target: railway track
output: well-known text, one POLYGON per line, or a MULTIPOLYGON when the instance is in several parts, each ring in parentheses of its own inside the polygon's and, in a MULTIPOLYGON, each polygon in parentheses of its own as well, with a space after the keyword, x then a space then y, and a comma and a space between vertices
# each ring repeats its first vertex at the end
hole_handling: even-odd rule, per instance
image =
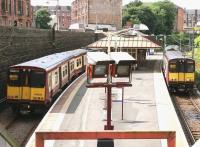
POLYGON ((6 128, 8 134, 14 139, 15 139, 18 144, 22 147, 25 146, 26 143, 30 136, 33 132, 41 120, 43 116, 41 113, 41 115, 35 114, 29 115, 31 114, 18 114, 20 115, 16 115, 5 127, 5 130, 6 128))
POLYGON ((191 94, 184 94, 173 95, 172 97, 174 101, 175 106, 177 109, 179 117, 181 120, 182 125, 184 128, 185 133, 187 137, 189 144, 192 145, 199 139, 200 139, 200 102, 200 96, 194 93, 189 93, 191 94))
MULTIPOLYGON (((40 110, 36 111, 38 113, 32 113, 24 112, 17 114, 12 112, 11 108, 7 107, 4 110, 0 111, 0 123, 12 139, 14 139, 20 147, 24 147, 34 131, 42 119, 44 117, 45 113, 43 110, 39 111, 40 110)), ((64 89, 68 86, 66 85, 57 96, 58 96, 64 92, 64 89)), ((85 74, 81 74, 80 77, 85 77, 85 74)), ((73 82, 72 80, 69 84, 72 82, 73 82)))

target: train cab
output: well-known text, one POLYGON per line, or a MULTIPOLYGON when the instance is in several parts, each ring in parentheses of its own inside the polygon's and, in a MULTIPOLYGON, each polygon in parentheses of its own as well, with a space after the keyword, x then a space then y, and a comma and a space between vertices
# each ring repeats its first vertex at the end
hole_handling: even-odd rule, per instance
POLYGON ((192 90, 195 83, 195 61, 192 59, 183 55, 180 51, 171 49, 166 51, 165 52, 163 62, 163 71, 165 78, 167 84, 170 90, 172 89, 177 90, 192 90))
MULTIPOLYGON (((15 66, 11 68, 10 68, 8 72, 7 97, 7 102, 10 103, 16 103, 15 106, 20 102, 20 103, 23 102, 23 103, 24 104, 19 107, 24 107, 24 106, 28 107, 30 106, 26 105, 28 101, 31 101, 32 103, 39 102, 43 102, 45 99, 45 79, 46 75, 44 70, 40 69, 33 69, 26 67, 19 67, 15 66)), ((15 109, 18 107, 13 107, 11 108, 15 109)))

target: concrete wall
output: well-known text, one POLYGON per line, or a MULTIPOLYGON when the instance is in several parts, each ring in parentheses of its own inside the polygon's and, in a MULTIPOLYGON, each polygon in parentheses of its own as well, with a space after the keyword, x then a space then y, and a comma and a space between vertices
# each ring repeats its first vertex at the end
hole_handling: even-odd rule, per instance
MULTIPOLYGON (((5 27, 0 27, 0 98, 5 98, 6 88, 7 70, 9 66, 40 57, 57 52, 60 52, 74 49, 78 48, 83 47, 95 41, 95 37, 94 33, 74 32, 68 32, 64 31, 60 32, 55 32, 55 39, 52 34, 52 30, 25 29, 5 27)), ((102 38, 103 36, 104 35, 100 35, 97 37, 102 38)))

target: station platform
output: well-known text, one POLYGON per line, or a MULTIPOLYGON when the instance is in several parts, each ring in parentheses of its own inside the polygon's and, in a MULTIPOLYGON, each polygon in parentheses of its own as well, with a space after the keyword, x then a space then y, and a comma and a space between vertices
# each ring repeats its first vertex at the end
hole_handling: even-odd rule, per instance
MULTIPOLYGON (((147 56, 147 64, 143 67, 133 72, 132 87, 128 87, 124 89, 124 110, 123 121, 121 114, 121 101, 122 89, 118 88, 113 88, 112 93, 112 125, 114 125, 114 130, 121 130, 128 131, 132 130, 137 131, 176 131, 176 147, 189 147, 188 145, 181 126, 172 103, 160 69, 160 65, 162 58, 162 54, 156 53, 158 54, 147 56)), ((106 123, 106 114, 105 106, 106 94, 104 88, 86 88, 86 76, 84 74, 76 80, 67 88, 50 109, 34 132, 46 131, 103 131, 106 123)), ((121 146, 130 147, 167 147, 167 141, 163 140, 145 139, 136 139, 132 140, 115 140, 115 147, 123 147, 121 146)), ((97 146, 97 141, 59 141, 49 140, 44 142, 46 147, 86 147, 93 147, 97 146)), ((35 132, 26 145, 28 147, 35 147, 35 132)))

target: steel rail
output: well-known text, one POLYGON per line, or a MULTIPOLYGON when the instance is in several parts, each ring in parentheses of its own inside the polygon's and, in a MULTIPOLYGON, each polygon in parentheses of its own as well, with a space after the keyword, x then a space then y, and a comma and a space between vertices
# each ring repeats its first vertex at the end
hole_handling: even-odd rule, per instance
POLYGON ((191 129, 190 128, 186 118, 185 117, 182 111, 180 106, 179 106, 177 101, 176 100, 172 100, 174 101, 174 106, 175 104, 176 109, 178 112, 176 113, 180 114, 179 117, 182 121, 181 121, 183 125, 187 132, 188 137, 189 135, 190 141, 193 145, 196 141, 191 129))

